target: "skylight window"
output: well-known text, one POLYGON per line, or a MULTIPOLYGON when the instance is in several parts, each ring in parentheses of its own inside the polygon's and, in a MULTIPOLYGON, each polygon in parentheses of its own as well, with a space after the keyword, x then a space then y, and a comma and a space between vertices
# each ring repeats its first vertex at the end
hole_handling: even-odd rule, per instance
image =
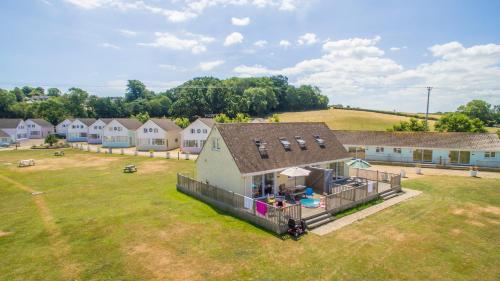
POLYGON ((298 144, 301 149, 306 149, 306 141, 300 136, 295 136, 295 138, 298 144))
POLYGON ((254 142, 257 147, 258 150, 261 157, 262 158, 268 158, 268 154, 267 143, 265 142, 261 139, 254 139, 254 142))
POLYGON ((323 148, 325 147, 325 140, 323 139, 318 135, 314 135, 314 137, 316 141, 322 149, 323 148))
POLYGON ((290 151, 291 150, 291 146, 290 142, 285 138, 281 137, 279 139, 281 143, 286 151, 290 151))

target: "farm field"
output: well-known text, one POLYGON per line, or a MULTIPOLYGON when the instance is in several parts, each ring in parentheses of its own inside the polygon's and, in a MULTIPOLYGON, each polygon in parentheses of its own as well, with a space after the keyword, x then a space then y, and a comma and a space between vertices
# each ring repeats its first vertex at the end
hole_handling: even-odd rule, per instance
MULTIPOLYGON (((325 122, 332 130, 373 130, 384 131, 403 120, 407 121, 411 118, 402 116, 387 114, 363 111, 336 109, 329 109, 327 110, 306 111, 298 112, 287 112, 279 114, 280 120, 282 122, 297 122, 301 121, 310 122, 325 122)), ((489 127, 487 131, 494 133, 499 129, 489 127)), ((433 131, 435 121, 433 120, 429 120, 430 126, 433 131)), ((435 117, 438 115, 430 115, 435 117)))
POLYGON ((250 224, 220 212, 175 190, 176 172, 194 172, 194 161, 157 159, 142 157, 97 154, 67 149, 65 157, 55 158, 52 151, 0 151, 0 280, 297 280, 494 280, 498 280, 500 273, 500 181, 495 179, 443 176, 424 176, 402 182, 404 187, 423 191, 422 195, 322 237, 310 233, 298 241, 279 238, 250 224), (34 158, 38 163, 35 167, 19 168, 15 165, 20 159, 34 158), (131 174, 121 173, 126 164, 135 164, 139 172, 131 174), (39 195, 31 195, 33 191, 44 192, 39 195))

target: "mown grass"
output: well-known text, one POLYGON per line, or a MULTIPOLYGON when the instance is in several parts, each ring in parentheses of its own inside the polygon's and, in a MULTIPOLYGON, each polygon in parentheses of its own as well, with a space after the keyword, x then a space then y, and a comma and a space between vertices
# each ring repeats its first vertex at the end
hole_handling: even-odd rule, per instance
POLYGON ((451 280, 498 280, 500 273, 500 212, 500 181, 459 177, 439 177, 425 176, 417 180, 405 181, 404 186, 425 192, 418 197, 385 210, 364 220, 322 237, 310 233, 298 241, 280 239, 254 226, 216 210, 175 190, 176 172, 181 171, 193 172, 193 162, 181 160, 152 159, 128 156, 88 154, 84 152, 67 150, 66 156, 56 161, 49 151, 22 151, 0 152, 0 175, 44 193, 37 198, 43 200, 61 234, 54 236, 52 230, 47 228, 34 197, 14 184, 0 180, 0 232, 9 234, 0 236, 0 280, 67 280, 68 273, 64 270, 66 263, 78 267, 70 273, 78 280, 292 280, 417 280, 428 279, 451 280), (37 159, 37 166, 22 169, 9 164, 25 158, 37 159), (123 174, 121 168, 128 163, 136 164, 140 172, 132 174, 123 174), (61 258, 60 248, 66 244, 68 253, 61 258))

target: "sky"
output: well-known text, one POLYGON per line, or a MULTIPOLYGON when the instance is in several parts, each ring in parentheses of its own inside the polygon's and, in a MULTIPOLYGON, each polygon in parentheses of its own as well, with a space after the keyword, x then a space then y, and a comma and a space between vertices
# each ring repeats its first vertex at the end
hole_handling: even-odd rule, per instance
POLYGON ((164 91, 194 77, 211 76, 222 78, 285 74, 293 85, 308 84, 318 86, 330 99, 330 103, 378 109, 425 113, 427 93, 426 86, 432 86, 430 111, 450 111, 472 99, 482 99, 500 105, 500 1, 430 1, 282 0, 1 0, 0 5, 0 88, 9 88, 26 85, 61 88, 80 87, 97 96, 123 96, 128 78, 142 80, 151 90, 164 91))

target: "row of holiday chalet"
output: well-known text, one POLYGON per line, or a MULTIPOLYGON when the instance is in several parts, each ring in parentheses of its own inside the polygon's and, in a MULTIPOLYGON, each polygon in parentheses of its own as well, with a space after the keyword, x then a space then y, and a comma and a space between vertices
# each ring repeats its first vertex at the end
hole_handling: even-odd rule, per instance
POLYGON ((103 118, 99 119, 82 118, 68 119, 63 121, 56 126, 56 134, 66 137, 67 141, 72 142, 86 142, 90 144, 102 144, 103 147, 112 148, 118 148, 137 147, 138 150, 145 151, 153 150, 156 151, 165 151, 175 149, 180 147, 182 151, 190 153, 199 153, 214 123, 213 119, 205 118, 199 118, 183 130, 170 119, 161 118, 152 118, 143 124, 136 119, 128 118, 117 118, 111 119, 103 118))
POLYGON ((54 133, 54 126, 50 123, 45 120, 41 119, 28 119, 25 121, 21 119, 0 119, 0 146, 6 146, 15 143, 30 139, 40 139, 44 138, 48 135, 54 133))

